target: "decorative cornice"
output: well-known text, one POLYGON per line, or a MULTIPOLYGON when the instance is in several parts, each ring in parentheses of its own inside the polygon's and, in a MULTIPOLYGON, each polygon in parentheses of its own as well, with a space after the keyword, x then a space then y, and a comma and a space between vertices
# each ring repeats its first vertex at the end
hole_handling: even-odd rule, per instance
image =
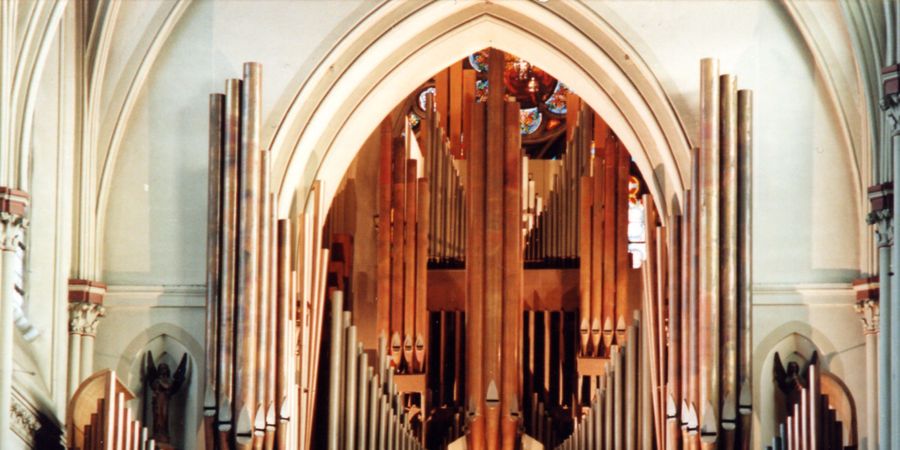
POLYGON ((883 96, 880 102, 880 106, 890 120, 894 133, 900 133, 900 65, 894 65, 882 69, 882 76, 883 96))
POLYGON ((92 336, 96 335, 97 326, 101 317, 105 316, 106 308, 99 304, 86 302, 71 302, 69 305, 69 332, 72 334, 78 334, 92 336))

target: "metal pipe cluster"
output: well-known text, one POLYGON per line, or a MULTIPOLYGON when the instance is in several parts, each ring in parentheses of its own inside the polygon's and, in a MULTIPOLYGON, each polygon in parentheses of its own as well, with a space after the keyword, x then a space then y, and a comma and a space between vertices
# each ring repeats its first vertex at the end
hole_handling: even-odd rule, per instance
POLYGON ((719 75, 717 61, 705 58, 701 63, 701 121, 700 146, 693 154, 690 187, 685 196, 685 207, 668 218, 669 227, 662 227, 651 198, 645 198, 648 260, 644 267, 644 306, 648 327, 647 339, 651 360, 654 391, 654 412, 656 433, 668 449, 750 448, 751 398, 751 225, 752 93, 747 90, 738 91, 734 75, 719 75))
POLYGON ((800 400, 793 405, 792 413, 788 416, 785 423, 779 424, 779 433, 772 439, 772 444, 766 447, 769 450, 842 450, 856 447, 844 447, 843 425, 837 416, 836 410, 830 406, 827 395, 821 394, 820 369, 817 364, 811 364, 808 369, 808 386, 800 388, 800 400))
POLYGON ((596 116, 593 121, 587 123, 592 141, 584 146, 590 150, 584 172, 580 179, 580 202, 577 209, 579 234, 578 245, 579 269, 580 354, 585 357, 608 356, 610 346, 622 337, 626 325, 628 308, 627 271, 631 269, 627 230, 630 172, 631 158, 607 125, 596 116))
POLYGON ((441 190, 440 184, 434 189, 428 178, 419 176, 419 169, 430 165, 430 159, 421 164, 412 150, 414 137, 411 128, 406 124, 405 139, 393 137, 390 117, 382 123, 381 134, 377 244, 376 250, 378 335, 388 338, 392 369, 400 373, 425 373, 428 344, 427 281, 429 233, 435 208, 432 208, 435 190, 441 190))
POLYGON ((556 428, 551 417, 543 417, 544 426, 538 426, 536 438, 548 447, 560 450, 617 449, 652 449, 654 446, 642 443, 642 437, 653 434, 649 428, 651 416, 641 395, 650 386, 642 386, 642 373, 646 371, 646 365, 639 362, 644 357, 638 335, 641 328, 640 320, 636 316, 631 325, 627 327, 624 345, 614 344, 610 350, 609 357, 605 362, 604 373, 596 378, 595 388, 591 390, 590 403, 577 412, 572 434, 556 446, 552 434, 556 428))
MULTIPOLYGON (((552 183, 546 202, 538 197, 530 183, 525 185, 525 204, 534 204, 534 225, 526 235, 525 252, 525 261, 546 263, 576 260, 579 256, 579 233, 580 201, 582 194, 581 177, 590 171, 589 163, 593 152, 594 114, 587 106, 582 106, 574 116, 574 120, 572 138, 566 142, 566 150, 561 159, 553 162, 558 166, 558 172, 553 174, 552 183)), ((529 217, 525 216, 525 223, 529 223, 529 217)))
POLYGON ((275 198, 270 185, 270 152, 261 148, 259 140, 261 122, 261 66, 256 63, 245 63, 243 79, 227 79, 224 94, 212 94, 210 98, 209 175, 207 262, 206 389, 204 399, 204 424, 207 449, 284 449, 295 443, 296 430, 288 426, 296 406, 291 399, 296 380, 295 327, 292 321, 296 314, 290 245, 293 240, 289 222, 275 220, 275 198))
POLYGON ((369 365, 368 355, 357 338, 357 328, 352 324, 351 313, 344 311, 342 291, 334 290, 331 295, 329 307, 330 311, 328 377, 327 431, 327 449, 332 450, 418 450, 424 448, 414 433, 406 416, 403 395, 398 392, 394 379, 394 372, 387 362, 388 356, 382 353, 377 356, 382 361, 377 368, 369 365))
MULTIPOLYGON (((421 123, 420 141, 425 160, 425 177, 432 181, 432 188, 430 192, 429 229, 430 242, 428 248, 428 256, 430 261, 441 264, 461 263, 465 255, 465 194, 462 184, 462 180, 453 155, 450 142, 440 122, 440 115, 435 109, 433 95, 429 93, 426 97, 425 117, 421 123)), ((465 97, 470 97, 470 93, 466 92, 465 97)))

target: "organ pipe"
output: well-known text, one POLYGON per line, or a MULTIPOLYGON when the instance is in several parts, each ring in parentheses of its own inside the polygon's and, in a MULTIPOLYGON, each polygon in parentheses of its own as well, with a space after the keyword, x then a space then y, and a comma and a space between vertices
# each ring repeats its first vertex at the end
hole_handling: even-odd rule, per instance
POLYGON ((208 246, 207 374, 207 383, 204 397, 206 448, 210 450, 294 448, 310 439, 311 410, 316 396, 314 385, 318 355, 328 253, 321 245, 322 207, 318 181, 310 189, 310 207, 294 221, 278 220, 270 180, 270 154, 259 145, 261 111, 261 66, 255 62, 244 64, 244 78, 226 80, 224 94, 213 94, 210 103, 208 246))

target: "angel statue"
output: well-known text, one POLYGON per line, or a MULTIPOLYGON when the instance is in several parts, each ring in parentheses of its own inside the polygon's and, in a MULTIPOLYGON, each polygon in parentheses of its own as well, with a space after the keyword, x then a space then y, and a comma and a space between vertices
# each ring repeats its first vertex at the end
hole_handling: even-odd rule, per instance
POLYGON ((173 375, 167 363, 161 361, 157 366, 154 362, 152 352, 148 351, 146 364, 145 391, 152 394, 152 435, 158 444, 169 444, 171 440, 169 429, 169 403, 171 399, 179 390, 186 380, 186 375, 188 359, 188 354, 184 354, 173 375))
POLYGON ((809 382, 808 377, 809 367, 816 364, 818 359, 818 353, 814 351, 807 364, 801 369, 800 365, 794 361, 789 361, 786 368, 784 365, 778 352, 775 353, 774 360, 774 381, 778 388, 776 392, 776 413, 780 421, 792 414, 794 405, 800 401, 801 389, 808 386, 809 382))

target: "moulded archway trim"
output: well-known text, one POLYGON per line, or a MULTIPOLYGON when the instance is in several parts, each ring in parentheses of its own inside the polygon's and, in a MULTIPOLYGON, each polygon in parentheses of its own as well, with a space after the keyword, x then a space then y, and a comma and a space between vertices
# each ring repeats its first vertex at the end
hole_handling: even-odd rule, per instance
POLYGON ((416 86, 441 69, 480 49, 491 46, 518 55, 547 70, 578 93, 608 123, 631 153, 665 217, 672 205, 680 205, 689 170, 690 142, 671 104, 652 72, 630 45, 603 19, 580 2, 551 1, 546 3, 527 1, 495 3, 484 1, 466 0, 455 2, 385 2, 374 9, 338 42, 300 87, 274 133, 270 147, 275 155, 280 217, 286 217, 293 208, 303 208, 313 180, 323 180, 325 205, 329 205, 343 176, 359 149, 384 116, 416 86))

